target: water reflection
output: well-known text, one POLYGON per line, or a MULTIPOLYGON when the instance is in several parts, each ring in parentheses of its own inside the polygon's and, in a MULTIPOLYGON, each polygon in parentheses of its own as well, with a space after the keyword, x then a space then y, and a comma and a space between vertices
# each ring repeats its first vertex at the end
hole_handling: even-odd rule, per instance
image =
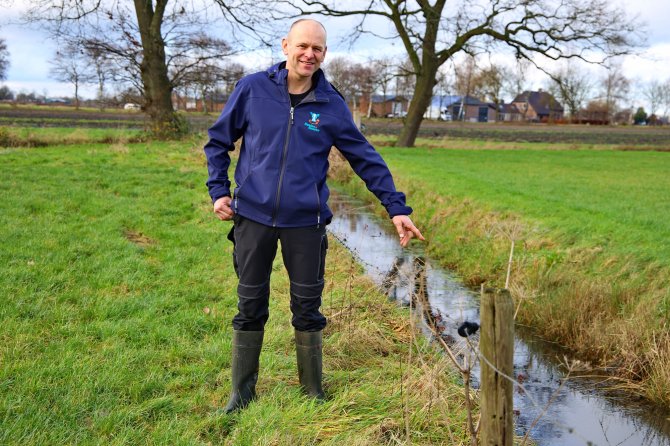
MULTIPOLYGON (((514 357, 514 375, 520 385, 515 388, 514 402, 518 435, 524 435, 546 408, 546 412, 532 428, 531 437, 540 445, 573 446, 589 444, 598 445, 643 446, 670 446, 670 414, 657 408, 632 406, 629 398, 605 394, 595 379, 571 379, 560 389, 565 374, 559 359, 564 355, 546 343, 523 333, 517 333, 514 357)), ((478 299, 471 291, 463 287, 450 272, 432 266, 431 260, 424 256, 419 243, 405 250, 400 249, 395 231, 390 222, 371 215, 370 208, 361 202, 333 192, 329 203, 335 215, 328 231, 344 243, 364 266, 367 272, 390 298, 405 306, 413 305, 424 317, 423 333, 432 337, 431 327, 435 327, 445 341, 461 354, 468 348, 456 333, 457 327, 465 321, 479 321, 478 299)), ((474 370, 472 376, 477 377, 480 371, 474 370)))

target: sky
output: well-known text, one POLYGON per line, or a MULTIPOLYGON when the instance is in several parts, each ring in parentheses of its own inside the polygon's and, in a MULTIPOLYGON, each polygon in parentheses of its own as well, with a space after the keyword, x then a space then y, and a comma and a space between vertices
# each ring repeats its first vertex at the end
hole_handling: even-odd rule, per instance
MULTIPOLYGON (((7 75, 7 80, 1 83, 8 86, 15 92, 32 91, 52 97, 73 95, 73 86, 55 81, 49 77, 50 66, 48 62, 56 51, 56 46, 50 37, 38 28, 15 24, 24 5, 23 0, 0 0, 0 37, 5 40, 10 56, 10 65, 7 75)), ((670 0, 637 0, 633 2, 625 2, 625 9, 632 16, 637 15, 647 26, 647 47, 636 56, 628 56, 622 60, 622 67, 625 75, 633 80, 633 84, 641 86, 653 80, 664 81, 670 79, 670 27, 666 24, 670 16, 670 0)), ((329 32, 329 48, 327 59, 339 56, 351 56, 360 61, 382 54, 398 54, 403 51, 398 43, 392 45, 387 42, 366 40, 361 41, 351 49, 340 41, 349 31, 345 19, 325 19, 324 21, 329 32)), ((272 56, 267 53, 238 56, 240 62, 258 67, 265 63, 269 63, 272 56)), ((530 74, 530 86, 534 89, 546 87, 546 76, 538 72, 530 74)), ((602 68, 591 67, 587 68, 596 77, 602 76, 602 68)), ((94 87, 83 89, 83 97, 94 97, 94 87)), ((644 105, 641 94, 637 94, 638 100, 635 106, 644 105)), ((280 55, 278 41, 274 58, 280 55)))

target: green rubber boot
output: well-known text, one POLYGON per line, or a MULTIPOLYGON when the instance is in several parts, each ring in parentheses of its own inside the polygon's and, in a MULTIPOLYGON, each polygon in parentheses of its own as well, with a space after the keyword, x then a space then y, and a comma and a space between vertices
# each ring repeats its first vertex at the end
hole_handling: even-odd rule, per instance
POLYGON ((232 353, 232 388, 230 398, 224 410, 227 414, 247 406, 256 397, 255 387, 258 379, 259 361, 263 339, 264 331, 240 331, 234 330, 233 334, 232 353))
POLYGON ((306 332, 295 330, 296 351, 298 371, 300 383, 306 393, 311 396, 319 400, 325 400, 325 394, 322 388, 322 331, 312 332, 306 332))

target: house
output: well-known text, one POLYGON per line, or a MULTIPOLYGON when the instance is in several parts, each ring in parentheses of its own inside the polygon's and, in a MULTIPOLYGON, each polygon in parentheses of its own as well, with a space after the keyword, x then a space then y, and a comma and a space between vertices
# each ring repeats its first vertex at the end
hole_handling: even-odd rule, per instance
POLYGON ((441 95, 432 97, 431 105, 424 116, 426 118, 445 120, 476 122, 495 122, 497 119, 497 113, 495 104, 487 103, 470 96, 446 95, 441 95))
POLYGON ((202 112, 206 111, 220 113, 228 100, 229 96, 230 95, 219 92, 214 92, 210 93, 204 102, 201 97, 195 98, 185 95, 181 95, 177 92, 172 92, 172 98, 173 108, 177 110, 202 112))
POLYGON ((551 122, 563 119, 564 109, 562 105, 550 94, 540 89, 539 91, 525 91, 517 96, 512 103, 521 114, 523 120, 538 122, 551 122))
MULTIPOLYGON (((406 115, 409 104, 409 100, 403 96, 387 95, 388 96, 378 95, 365 95, 357 97, 357 108, 362 115, 368 115, 369 112, 370 117, 401 117, 406 115)), ((351 109, 351 102, 349 99, 348 104, 351 109)))
POLYGON ((502 122, 517 122, 523 120, 523 115, 514 103, 504 104, 506 103, 501 103, 498 107, 498 120, 502 122))

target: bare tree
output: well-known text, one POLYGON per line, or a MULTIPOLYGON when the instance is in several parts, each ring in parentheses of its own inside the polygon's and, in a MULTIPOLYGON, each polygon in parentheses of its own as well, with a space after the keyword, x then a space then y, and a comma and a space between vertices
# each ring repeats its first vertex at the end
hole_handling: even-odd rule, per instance
POLYGON ((460 95, 470 95, 474 91, 476 87, 474 83, 479 73, 479 69, 476 58, 473 56, 468 56, 461 64, 454 64, 455 85, 454 83, 455 91, 460 95))
POLYGON ((439 110, 438 119, 443 119, 443 114, 445 102, 445 96, 448 96, 453 91, 455 83, 455 79, 452 72, 447 70, 443 65, 437 72, 436 83, 435 87, 437 95, 439 100, 438 107, 439 110))
MULTIPOLYGON (((511 49, 516 57, 533 61, 543 57, 555 60, 576 58, 600 64, 609 56, 626 54, 642 40, 643 31, 635 19, 605 0, 484 0, 473 5, 464 1, 460 7, 444 0, 409 2, 405 0, 369 0, 357 7, 360 3, 331 0, 285 0, 272 2, 276 10, 279 3, 294 16, 317 14, 339 17, 356 16, 361 19, 352 34, 353 39, 365 32, 379 35, 379 31, 368 28, 366 20, 371 17, 386 19, 393 27, 395 33, 381 37, 400 39, 412 64, 416 79, 416 88, 405 124, 398 140, 400 147, 413 145, 425 112, 430 104, 438 68, 455 55, 464 51, 474 54, 487 51, 498 51, 500 44, 511 49)), ((258 0, 254 4, 264 4, 258 0)))
POLYGON ((232 94, 232 93, 237 82, 244 76, 247 71, 244 66, 238 63, 234 62, 228 62, 223 65, 222 71, 222 75, 219 80, 219 82, 223 88, 223 92, 228 95, 232 94))
POLYGON ((647 100, 649 104, 650 108, 649 107, 650 116, 655 116, 659 108, 664 102, 665 90, 664 84, 657 80, 658 79, 654 79, 643 87, 643 95, 647 100))
POLYGON ((7 86, 6 85, 2 85, 1 87, 0 85, 0 100, 13 100, 14 98, 14 94, 11 89, 7 86))
POLYGON ((549 89, 553 96, 566 106, 572 120, 576 120, 580 111, 584 105, 590 94, 592 86, 591 77, 588 73, 583 71, 573 62, 569 60, 560 68, 559 71, 550 75, 551 79, 549 89))
POLYGON ((395 85, 396 95, 401 96, 407 99, 411 99, 414 94, 416 86, 416 74, 413 65, 409 59, 406 59, 397 66, 395 85))
POLYGON ((455 90, 461 97, 461 103, 459 109, 458 116, 454 116, 454 120, 464 120, 467 98, 475 91, 477 87, 475 84, 479 71, 476 58, 472 55, 468 55, 462 64, 454 64, 455 83, 454 84, 455 90))
POLYGON ((515 97, 524 91, 529 90, 528 81, 528 73, 531 67, 531 62, 526 59, 521 58, 517 58, 513 67, 509 72, 509 81, 506 93, 513 97, 515 97))
POLYGON ((59 81, 71 84, 74 88, 75 108, 79 109, 80 103, 79 92, 80 86, 90 83, 94 80, 94 74, 90 69, 89 61, 85 55, 83 50, 71 44, 66 44, 57 51, 54 58, 50 63, 52 66, 50 72, 50 76, 59 81))
POLYGON ((511 70, 503 64, 490 63, 487 67, 482 68, 477 75, 477 79, 474 83, 476 87, 475 94, 485 101, 493 102, 497 106, 504 102, 502 97, 504 93, 508 89, 506 86, 509 82, 511 70))
POLYGON ((92 46, 84 47, 84 55, 92 65, 91 66, 95 79, 97 82, 97 98, 99 109, 104 111, 105 103, 105 87, 106 83, 109 79, 112 66, 108 57, 100 48, 92 46))
POLYGON ((0 38, 0 80, 5 80, 6 78, 7 71, 9 67, 9 53, 6 45, 5 40, 0 38))
POLYGON ((203 66, 198 70, 193 70, 189 71, 180 84, 187 88, 191 88, 201 100, 203 114, 213 110, 208 105, 208 101, 211 102, 218 86, 223 86, 223 90, 219 90, 222 94, 227 95, 231 94, 237 81, 245 75, 245 68, 241 64, 224 61, 209 61, 211 62, 203 66))
POLYGON ((662 86, 663 90, 663 95, 662 106, 664 111, 663 112, 663 116, 667 118, 668 116, 668 112, 670 109, 670 78, 668 78, 663 84, 662 86))
POLYGON ((601 96, 609 122, 613 122, 615 114, 619 111, 619 103, 627 99, 630 87, 630 81, 623 75, 622 68, 620 63, 611 63, 605 65, 607 71, 606 75, 601 78, 601 96))
POLYGON ((325 68, 329 78, 346 99, 351 100, 352 110, 357 110, 357 97, 363 94, 371 94, 374 83, 373 74, 371 69, 358 63, 352 62, 345 58, 340 57, 329 60, 325 68))
MULTIPOLYGON (((212 12, 212 6, 185 0, 130 1, 126 0, 30 0, 31 7, 24 18, 30 22, 44 23, 54 36, 68 39, 86 47, 99 49, 115 67, 115 81, 129 83, 142 95, 145 109, 151 121, 151 130, 158 136, 170 136, 183 130, 185 125, 172 108, 172 91, 183 79, 187 79, 193 71, 198 71, 212 60, 224 58, 232 52, 230 46, 221 40, 204 33, 203 29, 215 30, 219 29, 234 30, 237 25, 242 32, 251 33, 260 17, 244 15, 244 10, 229 10, 222 4, 219 12, 212 12)), ((245 3, 240 0, 232 3, 245 3)))
MULTIPOLYGON (((372 91, 378 90, 382 92, 382 103, 385 104, 392 82, 395 78, 395 68, 397 65, 397 61, 387 55, 378 59, 372 59, 369 63, 372 73, 372 91)), ((372 111, 372 99, 371 97, 369 104, 367 115, 368 119, 371 115, 372 111)))

